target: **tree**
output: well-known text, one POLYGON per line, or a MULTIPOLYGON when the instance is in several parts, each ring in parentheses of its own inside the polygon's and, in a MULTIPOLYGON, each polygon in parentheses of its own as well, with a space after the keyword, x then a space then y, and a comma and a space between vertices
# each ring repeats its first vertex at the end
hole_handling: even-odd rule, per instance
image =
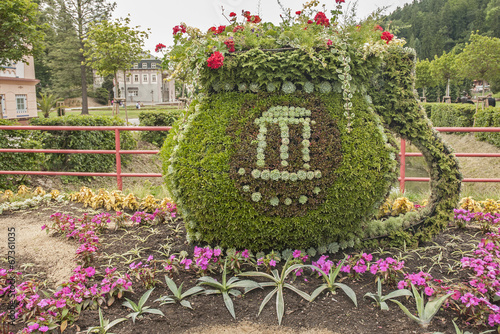
POLYGON ((466 77, 475 80, 497 81, 500 77, 500 39, 480 35, 476 34, 472 34, 469 40, 463 51, 458 57, 461 73, 466 77))
POLYGON ((42 28, 38 23, 38 5, 30 0, 0 0, 0 66, 4 66, 16 61, 26 61, 25 55, 34 55, 40 50, 44 35, 40 29, 42 28))
POLYGON ((431 64, 428 59, 425 59, 425 60, 417 62, 416 67, 416 88, 422 88, 422 94, 424 98, 425 96, 425 90, 426 88, 434 86, 435 82, 431 72, 431 64))
POLYGON ((109 3, 105 0, 56 0, 55 5, 68 16, 75 31, 78 39, 78 64, 80 67, 80 76, 82 95, 82 114, 88 114, 87 87, 87 70, 88 72, 87 60, 85 54, 85 41, 91 23, 107 20, 110 16, 116 5, 116 2, 109 3))
POLYGON ((500 0, 491 0, 488 4, 486 10, 485 24, 488 28, 489 32, 489 35, 492 36, 500 37, 500 0))
POLYGON ((449 96, 450 92, 449 88, 451 80, 457 79, 456 60, 456 55, 450 52, 450 53, 443 52, 441 57, 434 56, 434 60, 432 61, 430 66, 432 75, 438 83, 446 84, 446 96, 449 96))
MULTIPOLYGON (((115 82, 118 83, 117 73, 120 70, 124 71, 124 81, 125 79, 125 71, 131 68, 134 62, 138 61, 143 53, 144 38, 148 38, 148 33, 137 29, 140 27, 129 27, 130 19, 126 18, 112 21, 102 21, 91 25, 85 44, 85 56, 88 60, 88 64, 97 71, 97 74, 102 76, 113 75, 115 82)), ((116 84, 116 96, 118 96, 118 84, 116 84)))
POLYGON ((58 102, 64 99, 60 98, 56 98, 56 96, 49 94, 40 93, 40 97, 41 97, 37 102, 38 105, 43 114, 44 118, 48 118, 52 109, 56 106, 57 102, 58 102))

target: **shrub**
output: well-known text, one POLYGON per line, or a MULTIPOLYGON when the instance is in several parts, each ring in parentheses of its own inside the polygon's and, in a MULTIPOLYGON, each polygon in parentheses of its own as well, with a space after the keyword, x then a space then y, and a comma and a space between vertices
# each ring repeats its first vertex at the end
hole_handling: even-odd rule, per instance
MULTIPOLYGON (((149 111, 143 111, 139 114, 140 126, 172 126, 175 121, 181 117, 183 112, 180 110, 173 109, 175 110, 149 111)), ((168 131, 165 132, 161 131, 142 131, 141 134, 141 140, 149 142, 161 148, 168 134, 168 131)))
POLYGON ((432 108, 434 104, 435 103, 422 103, 423 108, 424 106, 425 112, 426 114, 429 119, 431 119, 432 113, 432 108))
MULTIPOLYGON (((115 150, 115 135, 113 131, 47 131, 42 141, 44 149, 81 149, 104 150, 115 150)), ((52 170, 83 172, 107 172, 115 169, 115 155, 111 154, 47 154, 47 169, 52 170)), ((43 119, 32 119, 31 125, 57 126, 116 126, 124 125, 124 121, 116 117, 71 115, 63 117, 43 119)), ((122 131, 120 134, 120 143, 121 149, 132 149, 136 147, 136 142, 132 137, 130 131, 122 131)), ((131 157, 127 155, 122 155, 122 163, 125 164, 130 161, 131 157)))
MULTIPOLYGON (((476 116, 475 127, 500 127, 500 107, 489 107, 483 110, 479 110, 476 116)), ((479 132, 475 134, 477 139, 487 142, 500 148, 500 133, 495 133, 479 132)))
POLYGON ((434 127, 472 127, 474 123, 474 115, 476 111, 475 105, 467 104, 463 104, 435 103, 431 105, 431 121, 434 127))
MULTIPOLYGON (((40 170, 40 166, 43 162, 45 157, 43 153, 0 153, 0 170, 16 170, 35 171, 40 170)), ((39 134, 30 131, 16 130, 0 130, 0 148, 9 148, 38 149, 42 147, 39 134)), ((0 175, 0 189, 13 189, 17 188, 17 184, 21 183, 24 179, 26 175, 0 175)), ((18 121, 0 119, 0 125, 19 125, 18 121)))

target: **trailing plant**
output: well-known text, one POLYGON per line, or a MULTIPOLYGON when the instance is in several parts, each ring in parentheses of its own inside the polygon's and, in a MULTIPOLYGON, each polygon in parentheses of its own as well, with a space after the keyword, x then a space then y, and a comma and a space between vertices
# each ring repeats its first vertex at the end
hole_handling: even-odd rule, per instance
POLYGON ((233 303, 231 299, 230 295, 235 296, 240 296, 241 292, 237 288, 244 288, 246 292, 256 288, 261 288, 261 285, 259 283, 249 280, 241 280, 235 276, 227 280, 227 272, 226 267, 227 263, 226 261, 222 274, 222 280, 223 281, 219 282, 215 279, 211 277, 205 276, 198 279, 200 281, 199 285, 206 285, 213 288, 209 290, 205 290, 204 293, 208 295, 213 294, 222 294, 225 305, 232 317, 236 320, 233 303))
POLYGON ((185 298, 198 294, 206 290, 201 287, 197 286, 193 287, 182 293, 182 290, 184 282, 178 287, 172 279, 165 275, 165 279, 167 286, 172 293, 172 295, 165 296, 161 296, 161 297, 155 300, 155 302, 159 302, 161 306, 162 305, 176 303, 178 302, 181 306, 192 309, 191 305, 189 301, 185 300, 185 298))
MULTIPOLYGON (((265 288, 266 287, 273 287, 272 291, 266 295, 259 308, 258 317, 265 306, 276 293, 276 312, 279 324, 280 326, 284 313, 285 306, 284 295, 284 288, 288 289, 296 293, 303 298, 307 300, 311 300, 311 296, 305 292, 300 290, 292 285, 286 282, 287 277, 296 270, 304 267, 304 265, 296 264, 288 266, 288 261, 283 266, 281 273, 279 273, 277 269, 273 269, 270 274, 259 272, 246 272, 239 274, 240 276, 257 277, 263 278, 269 280, 266 282, 259 283, 259 287, 265 288)), ((246 293, 256 288, 257 287, 251 287, 245 290, 246 293)))
MULTIPOLYGON (((417 311, 417 316, 413 315, 406 307, 396 300, 390 300, 397 304, 409 318, 415 321, 423 328, 427 328, 435 314, 437 313, 443 304, 453 293, 450 293, 436 298, 426 303, 424 301, 424 293, 419 293, 413 284, 410 286, 412 287, 413 297, 415 298, 417 311)), ((397 291, 403 291, 402 289, 397 291)))
POLYGON ((373 299, 378 307, 382 310, 390 310, 386 302, 386 301, 391 300, 398 297, 405 296, 411 296, 411 292, 405 289, 401 289, 393 291, 386 295, 382 295, 382 286, 381 279, 377 276, 377 292, 373 293, 369 292, 364 295, 364 298, 368 297, 373 299))
POLYGON ((134 311, 128 315, 127 314, 127 318, 131 318, 134 324, 136 319, 137 318, 141 319, 144 313, 156 314, 162 316, 164 316, 163 312, 157 309, 151 309, 150 306, 144 306, 148 299, 154 289, 147 290, 141 297, 137 304, 125 297, 126 301, 122 305, 134 311))
POLYGON ((108 319, 104 319, 102 314, 102 310, 103 309, 99 308, 99 326, 94 326, 87 329, 87 334, 91 333, 104 334, 114 334, 107 331, 111 329, 111 328, 118 324, 127 320, 126 318, 122 318, 116 319, 110 322, 108 319))

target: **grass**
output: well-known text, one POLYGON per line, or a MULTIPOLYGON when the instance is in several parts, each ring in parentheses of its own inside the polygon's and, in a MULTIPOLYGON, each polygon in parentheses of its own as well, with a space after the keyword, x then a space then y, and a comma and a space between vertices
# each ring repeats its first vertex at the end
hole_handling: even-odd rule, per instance
MULTIPOLYGON (((151 111, 180 110, 175 106, 158 105, 156 106, 146 106, 136 110, 135 105, 131 105, 127 107, 128 119, 138 119, 141 112, 146 111, 151 111)), ((89 109, 89 114, 91 115, 108 116, 112 117, 112 106, 104 106, 101 108, 93 109, 89 109)), ((81 108, 78 109, 66 110, 66 115, 77 115, 81 114, 81 108)), ((125 108, 121 107, 119 112, 118 117, 125 120, 125 108)), ((50 113, 50 118, 58 117, 56 111, 50 113)), ((39 111, 38 116, 39 118, 43 118, 43 113, 39 111)))

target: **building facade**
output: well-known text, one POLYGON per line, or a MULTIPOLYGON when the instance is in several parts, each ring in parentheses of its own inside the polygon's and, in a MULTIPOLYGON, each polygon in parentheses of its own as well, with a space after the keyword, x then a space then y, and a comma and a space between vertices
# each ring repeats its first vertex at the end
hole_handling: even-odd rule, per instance
MULTIPOLYGON (((161 66, 161 61, 150 55, 138 62, 133 64, 133 67, 125 72, 125 81, 121 70, 117 75, 120 98, 125 98, 128 104, 137 102, 148 103, 175 102, 175 82, 164 82, 164 75, 161 66)), ((94 87, 101 87, 104 78, 95 75, 94 83, 94 87)))
POLYGON ((0 117, 6 119, 16 119, 20 120, 30 118, 37 117, 37 106, 35 85, 40 81, 35 78, 35 71, 33 57, 29 56, 26 63, 20 62, 4 67, 0 67, 0 117))

